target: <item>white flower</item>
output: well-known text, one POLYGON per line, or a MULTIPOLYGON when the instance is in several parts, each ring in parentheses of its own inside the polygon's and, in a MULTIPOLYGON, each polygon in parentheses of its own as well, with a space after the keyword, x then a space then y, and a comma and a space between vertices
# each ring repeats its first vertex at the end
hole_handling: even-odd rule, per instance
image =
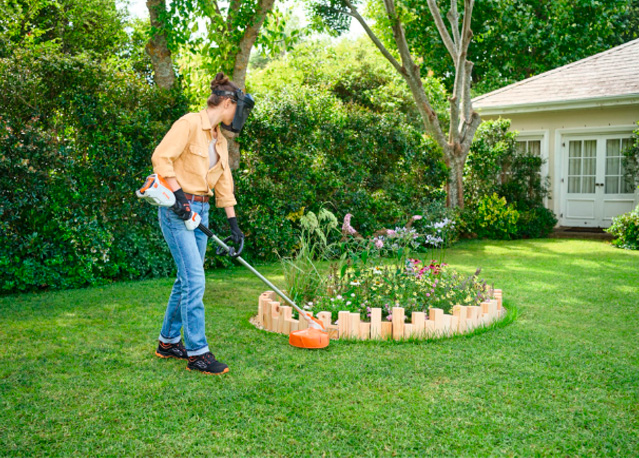
POLYGON ((310 310, 311 308, 310 306, 306 305, 303 307, 305 310, 310 310))
POLYGON ((313 304, 313 302, 308 302, 307 304, 310 306, 314 305, 313 304))
MULTIPOLYGON (((359 286, 360 284, 360 282, 358 281, 354 281, 350 282, 350 285, 355 286, 359 286)), ((354 294, 351 294, 351 296, 354 296, 354 294)))
POLYGON ((347 301, 346 304, 346 305, 350 305, 351 303, 351 301, 347 301))
POLYGON ((340 300, 344 298, 340 295, 338 295, 335 297, 339 300, 340 300))
POLYGON ((351 297, 355 297, 356 295, 353 293, 351 293, 351 297))
POLYGON ((335 299, 334 298, 330 298, 330 301, 333 302, 334 302, 335 299))

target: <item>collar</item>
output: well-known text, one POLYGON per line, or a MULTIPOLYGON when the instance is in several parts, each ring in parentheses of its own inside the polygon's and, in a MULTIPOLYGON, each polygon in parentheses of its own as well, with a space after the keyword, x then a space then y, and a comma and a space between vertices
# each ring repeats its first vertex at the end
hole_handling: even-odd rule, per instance
POLYGON ((202 124, 202 129, 205 130, 211 130, 212 127, 209 118, 207 114, 207 110, 205 109, 199 112, 200 115, 202 124))

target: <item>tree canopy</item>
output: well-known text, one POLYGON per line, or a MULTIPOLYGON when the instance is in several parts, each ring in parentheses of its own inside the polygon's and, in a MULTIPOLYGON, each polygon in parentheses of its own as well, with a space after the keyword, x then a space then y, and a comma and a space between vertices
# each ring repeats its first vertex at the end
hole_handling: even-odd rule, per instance
MULTIPOLYGON (((490 0, 479 2, 473 12, 472 25, 474 36, 469 52, 474 63, 473 78, 475 93, 483 93, 592 55, 639 37, 639 0, 490 0)), ((442 77, 447 87, 451 88, 454 81, 454 68, 431 17, 427 3, 421 0, 402 0, 397 4, 401 10, 407 39, 414 53, 423 58, 421 65, 424 73, 431 71, 442 77)), ((375 21, 375 29, 388 45, 392 44, 392 36, 385 27, 386 15, 380 1, 372 1, 367 12, 375 21)), ((448 5, 448 1, 438 0, 441 7, 448 5)))

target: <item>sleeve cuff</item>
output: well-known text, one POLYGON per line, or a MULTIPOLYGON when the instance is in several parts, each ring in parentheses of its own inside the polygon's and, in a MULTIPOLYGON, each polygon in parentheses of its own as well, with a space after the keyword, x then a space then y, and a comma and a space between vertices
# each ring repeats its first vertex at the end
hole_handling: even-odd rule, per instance
POLYGON ((223 208, 227 207, 236 206, 237 202, 235 198, 233 197, 227 197, 229 198, 224 198, 216 199, 216 207, 219 208, 223 208))
POLYGON ((154 172, 164 178, 167 178, 176 177, 176 174, 171 164, 158 164, 153 167, 154 172))

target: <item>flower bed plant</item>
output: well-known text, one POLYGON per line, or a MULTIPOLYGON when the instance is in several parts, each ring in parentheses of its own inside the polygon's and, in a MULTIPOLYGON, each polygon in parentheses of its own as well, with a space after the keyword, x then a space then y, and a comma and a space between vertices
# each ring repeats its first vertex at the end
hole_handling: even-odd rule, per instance
POLYGON ((445 233, 454 223, 448 220, 429 223, 422 225, 431 229, 431 233, 421 233, 412 227, 413 222, 422 220, 420 215, 413 216, 405 226, 392 229, 383 229, 366 238, 360 235, 351 225, 351 215, 346 215, 341 233, 342 237, 339 242, 330 243, 331 232, 338 231, 335 216, 323 209, 318 216, 309 212, 302 220, 303 233, 300 242, 300 250, 296 258, 284 260, 287 287, 297 304, 303 304, 303 308, 314 313, 327 310, 335 323, 341 310, 360 314, 361 320, 368 321, 372 308, 381 308, 384 320, 392 320, 392 307, 403 307, 409 322, 412 312, 426 312, 431 308, 441 309, 446 313, 450 313, 454 305, 478 306, 483 302, 494 298, 493 289, 483 280, 479 278, 480 269, 470 276, 462 276, 441 260, 445 254, 445 233), (330 267, 325 275, 316 264, 317 259, 330 260, 330 267), (427 252, 428 261, 424 261, 411 254, 420 249, 427 252), (439 260, 432 257, 439 254, 439 260))
POLYGON ((408 318, 412 312, 427 312, 430 307, 439 308, 450 314, 453 305, 478 306, 486 300, 494 298, 492 290, 487 283, 479 278, 480 269, 468 277, 460 275, 446 264, 435 260, 424 262, 418 259, 408 258, 403 266, 399 267, 393 263, 387 264, 380 263, 371 266, 347 265, 342 274, 333 268, 327 279, 328 287, 324 294, 318 293, 314 300, 305 302, 304 308, 315 313, 322 311, 330 311, 334 322, 339 311, 358 312, 363 320, 370 318, 371 309, 377 307, 382 308, 382 318, 392 321, 392 307, 403 307, 408 318))

